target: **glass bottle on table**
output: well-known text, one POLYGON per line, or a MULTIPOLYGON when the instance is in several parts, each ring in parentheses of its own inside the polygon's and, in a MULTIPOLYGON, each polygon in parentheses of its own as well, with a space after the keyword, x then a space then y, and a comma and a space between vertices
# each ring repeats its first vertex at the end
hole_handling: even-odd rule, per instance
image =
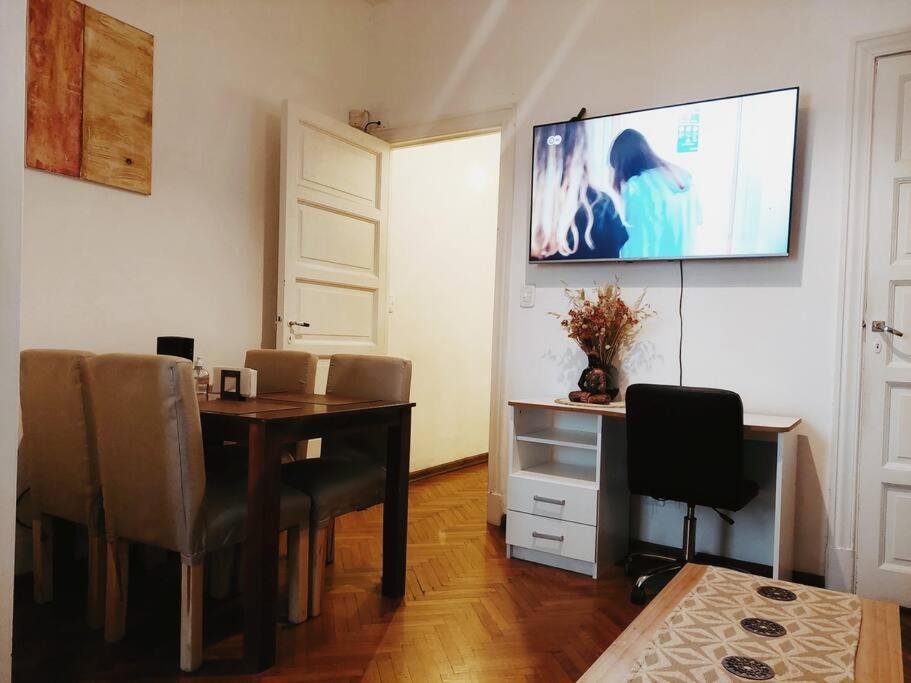
POLYGON ((209 383, 209 374, 203 365, 201 357, 197 357, 193 367, 193 373, 195 390, 198 400, 203 401, 208 399, 209 383))

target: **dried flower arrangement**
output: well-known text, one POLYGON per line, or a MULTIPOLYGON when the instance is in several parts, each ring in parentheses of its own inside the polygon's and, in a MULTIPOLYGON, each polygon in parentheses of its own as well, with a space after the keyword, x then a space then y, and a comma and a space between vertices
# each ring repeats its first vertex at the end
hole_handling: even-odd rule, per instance
POLYGON ((616 398, 619 392, 615 362, 619 362, 620 355, 631 346, 643 321, 654 314, 651 308, 643 302, 645 291, 630 306, 622 298, 620 285, 618 280, 613 283, 597 286, 595 299, 589 298, 585 289, 564 289, 571 304, 566 318, 557 312, 551 314, 561 319, 560 324, 588 357, 589 364, 579 380, 579 391, 570 392, 569 398, 575 402, 598 403, 608 403, 616 398))

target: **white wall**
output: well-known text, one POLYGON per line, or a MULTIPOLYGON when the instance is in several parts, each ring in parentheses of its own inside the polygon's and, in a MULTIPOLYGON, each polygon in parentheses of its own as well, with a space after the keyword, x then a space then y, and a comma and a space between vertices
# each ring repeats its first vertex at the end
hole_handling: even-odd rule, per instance
POLYGON ((494 274, 496 252, 500 134, 495 133, 392 150, 390 175, 389 285, 394 304, 389 317, 388 354, 413 360, 412 398, 417 404, 413 417, 411 471, 423 469, 488 452, 494 274))
POLYGON ((0 636, 0 681, 10 681, 13 588, 15 523, 14 516, 17 475, 19 334, 20 250, 20 234, 22 218, 24 127, 26 0, 0 0, 0 136, 0 550, 0 636))
MULTIPOLYGON (((517 136, 510 288, 508 396, 564 393, 575 379, 584 361, 546 312, 563 310, 562 282, 582 287, 620 275, 631 296, 645 287, 659 317, 649 322, 628 375, 637 380, 677 381, 677 264, 595 265, 526 265, 532 124, 569 118, 583 105, 596 114, 793 85, 801 86, 794 253, 788 260, 687 263, 685 381, 690 384, 728 387, 741 393, 748 410, 801 416, 798 473, 796 566, 799 570, 822 573, 824 565, 827 491, 834 413, 836 306, 840 252, 843 237, 849 73, 852 37, 911 25, 911 4, 903 0, 769 0, 623 1, 574 0, 523 2, 500 0, 389 0, 373 8, 380 49, 370 111, 392 127, 517 104, 517 136), (519 286, 526 282, 538 285, 536 308, 518 309, 519 286)), ((677 538, 681 520, 677 509, 658 510, 669 537, 677 538)))
POLYGON ((280 106, 289 97, 344 120, 348 109, 361 101, 368 75, 363 64, 370 51, 368 6, 360 0, 268 0, 253 2, 215 0, 90 0, 90 4, 155 35, 152 196, 148 197, 29 169, 26 173, 23 255, 22 346, 83 348, 98 351, 154 352, 156 336, 167 333, 195 337, 207 364, 239 364, 247 347, 274 346, 280 146, 280 106))

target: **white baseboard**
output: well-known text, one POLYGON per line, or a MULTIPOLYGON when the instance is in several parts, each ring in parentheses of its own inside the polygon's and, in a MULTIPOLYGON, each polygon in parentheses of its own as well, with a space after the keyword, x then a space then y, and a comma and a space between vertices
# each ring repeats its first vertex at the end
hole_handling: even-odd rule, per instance
POLYGON ((853 549, 843 548, 830 548, 827 554, 827 563, 825 577, 826 588, 844 592, 854 592, 854 571, 855 553, 853 549))
POLYGON ((495 492, 488 492, 487 497, 487 523, 499 527, 504 510, 503 494, 495 492))

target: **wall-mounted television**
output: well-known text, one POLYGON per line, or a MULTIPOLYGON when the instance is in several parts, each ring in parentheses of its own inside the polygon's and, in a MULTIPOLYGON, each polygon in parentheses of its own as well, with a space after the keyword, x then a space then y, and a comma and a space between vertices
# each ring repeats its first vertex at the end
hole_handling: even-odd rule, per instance
POLYGON ((534 127, 529 258, 532 263, 621 260, 619 261, 773 257, 788 256, 789 247, 798 99, 797 87, 647 109, 534 127))

